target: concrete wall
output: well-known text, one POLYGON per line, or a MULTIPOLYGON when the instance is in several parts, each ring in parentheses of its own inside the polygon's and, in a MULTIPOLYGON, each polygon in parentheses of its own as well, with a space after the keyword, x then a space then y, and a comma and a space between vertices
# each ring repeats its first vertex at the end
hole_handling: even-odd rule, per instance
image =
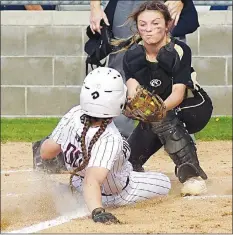
MULTIPOLYGON (((89 21, 89 12, 82 11, 80 12, 32 12, 28 11, 20 12, 14 12, 6 11, 1 13, 1 116, 61 116, 75 104, 79 102, 80 85, 85 75, 85 59, 84 44, 86 40, 85 32, 86 26, 89 21)), ((216 12, 212 11, 199 14, 201 27, 194 33, 188 36, 188 43, 191 47, 193 51, 193 64, 198 73, 199 82, 206 88, 213 100, 215 109, 213 115, 232 115, 232 17, 231 12, 227 11, 216 12)))

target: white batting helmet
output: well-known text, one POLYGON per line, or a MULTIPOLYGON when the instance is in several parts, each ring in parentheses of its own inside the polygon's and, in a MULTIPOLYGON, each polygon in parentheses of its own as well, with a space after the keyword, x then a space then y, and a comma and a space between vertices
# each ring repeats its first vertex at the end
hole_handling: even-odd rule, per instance
POLYGON ((126 95, 127 89, 124 84, 123 79, 119 72, 114 69, 105 67, 100 67, 95 69, 87 75, 85 79, 81 90, 80 99, 80 104, 83 111, 86 114, 93 117, 104 118, 115 117, 120 115, 124 106, 126 99, 126 95))

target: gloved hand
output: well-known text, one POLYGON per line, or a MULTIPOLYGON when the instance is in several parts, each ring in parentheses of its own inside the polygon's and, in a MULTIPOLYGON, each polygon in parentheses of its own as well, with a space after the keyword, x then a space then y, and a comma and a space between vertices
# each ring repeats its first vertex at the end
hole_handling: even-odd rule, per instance
POLYGON ((142 121, 142 122, 146 122, 148 123, 161 121, 166 115, 166 109, 165 105, 163 101, 158 95, 154 94, 153 94, 146 89, 142 87, 139 86, 136 91, 136 92, 135 96, 130 98, 126 104, 124 110, 123 109, 123 114, 129 118, 142 121))
POLYGON ((114 223, 115 224, 120 223, 120 222, 115 216, 108 212, 105 212, 105 209, 100 207, 101 208, 97 208, 92 211, 92 218, 94 222, 98 222, 106 224, 110 224, 114 223))

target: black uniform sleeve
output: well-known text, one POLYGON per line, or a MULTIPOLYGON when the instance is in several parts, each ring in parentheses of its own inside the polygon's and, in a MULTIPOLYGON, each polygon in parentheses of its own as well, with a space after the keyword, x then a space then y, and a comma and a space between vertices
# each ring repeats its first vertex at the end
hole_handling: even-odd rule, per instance
POLYGON ((173 84, 179 84, 190 85, 192 84, 191 75, 191 63, 192 53, 190 47, 184 43, 180 42, 178 45, 182 48, 183 52, 183 55, 181 59, 180 66, 178 70, 173 76, 173 84))
POLYGON ((188 34, 192 33, 197 30, 197 29, 200 25, 199 24, 198 18, 198 14, 194 4, 193 0, 182 0, 182 1, 184 4, 184 6, 181 12, 178 23, 174 28, 171 33, 173 37, 177 37, 184 36, 188 34))
POLYGON ((131 78, 134 78, 134 75, 130 70, 129 66, 127 62, 127 50, 123 58, 123 68, 125 75, 125 77, 126 81, 131 78))

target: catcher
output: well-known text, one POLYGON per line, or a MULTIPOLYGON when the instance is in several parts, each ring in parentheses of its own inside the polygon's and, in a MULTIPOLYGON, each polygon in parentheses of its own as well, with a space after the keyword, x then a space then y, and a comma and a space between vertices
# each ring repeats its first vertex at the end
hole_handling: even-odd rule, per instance
POLYGON ((104 207, 125 205, 154 197, 168 194, 171 186, 169 178, 163 174, 155 172, 134 172, 131 164, 128 160, 130 153, 130 149, 128 144, 121 135, 112 120, 115 117, 121 114, 126 100, 126 87, 121 76, 116 70, 108 68, 97 68, 88 74, 84 81, 81 91, 80 98, 80 105, 74 107, 67 113, 62 118, 50 136, 46 139, 33 145, 33 150, 34 164, 36 169, 50 170, 47 173, 61 173, 63 165, 71 175, 70 182, 74 189, 83 194, 87 206, 91 213, 94 222, 107 223, 119 223, 119 220, 112 214, 106 211, 104 207))
MULTIPOLYGON (((167 7, 158 1, 144 2, 136 11, 131 14, 128 20, 133 20, 136 26, 136 31, 129 45, 121 50, 126 50, 123 65, 126 78, 126 83, 128 90, 128 101, 124 113, 126 116, 140 121, 136 128, 128 140, 131 148, 131 156, 129 160, 132 164, 135 171, 143 171, 142 165, 148 160, 150 156, 156 152, 163 146, 166 151, 175 164, 175 173, 181 183, 183 183, 181 195, 198 195, 206 192, 206 186, 205 182, 207 175, 200 166, 195 145, 189 134, 195 133, 201 130, 208 122, 211 116, 213 107, 211 100, 204 90, 198 84, 195 78, 196 74, 191 66, 191 51, 188 45, 169 36, 169 24, 172 20, 167 7)), ((120 45, 123 41, 114 41, 114 45, 120 45)))

